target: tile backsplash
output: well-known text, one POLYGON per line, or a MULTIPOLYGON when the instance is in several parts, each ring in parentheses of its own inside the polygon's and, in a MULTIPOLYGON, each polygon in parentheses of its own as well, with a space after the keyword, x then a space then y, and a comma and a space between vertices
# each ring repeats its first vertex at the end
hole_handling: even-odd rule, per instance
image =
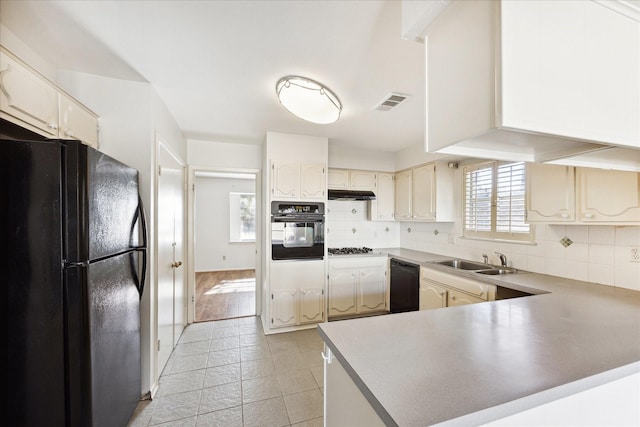
POLYGON ((369 221, 368 217, 369 201, 340 201, 332 200, 328 202, 326 217, 326 227, 325 244, 328 248, 351 247, 368 247, 372 248, 395 247, 400 247, 400 236, 399 231, 400 223, 391 221, 387 222, 369 221))
POLYGON ((482 254, 487 254, 491 264, 500 264, 495 251, 507 254, 508 265, 524 270, 607 285, 632 289, 640 291, 640 264, 634 256, 634 249, 640 249, 640 226, 536 225, 535 230, 535 244, 522 244, 466 239, 462 238, 460 226, 454 223, 380 222, 368 220, 368 201, 329 201, 328 205, 325 240, 327 247, 369 247, 374 248, 399 247, 466 259, 482 261, 482 254))

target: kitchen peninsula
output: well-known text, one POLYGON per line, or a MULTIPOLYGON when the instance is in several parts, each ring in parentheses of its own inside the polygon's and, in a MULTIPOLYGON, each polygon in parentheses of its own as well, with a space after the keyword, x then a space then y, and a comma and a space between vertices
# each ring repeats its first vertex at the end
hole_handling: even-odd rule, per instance
MULTIPOLYGON (((640 373, 640 292, 528 272, 482 278, 487 283, 523 290, 532 290, 535 295, 456 307, 396 314, 320 324, 318 329, 326 344, 325 381, 325 423, 331 427, 337 419, 359 425, 421 426, 438 424, 467 425, 486 424, 571 395, 622 379, 632 379, 631 393, 624 393, 618 409, 626 421, 639 417, 640 373)), ((391 256, 426 265, 444 258, 438 255, 399 249, 381 249, 391 256)), ((571 416, 586 416, 590 408, 584 407, 571 416)), ((620 414, 604 413, 604 417, 616 417, 620 414)))

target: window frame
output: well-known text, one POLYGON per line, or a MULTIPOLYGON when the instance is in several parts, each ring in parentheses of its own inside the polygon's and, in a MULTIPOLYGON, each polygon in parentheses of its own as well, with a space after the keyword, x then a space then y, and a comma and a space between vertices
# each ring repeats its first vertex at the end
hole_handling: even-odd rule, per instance
MULTIPOLYGON (((462 238, 496 241, 533 244, 535 236, 535 226, 526 222, 526 162, 492 160, 472 163, 462 167, 462 238), (484 219, 489 221, 488 227, 478 227, 477 225, 483 218, 478 219, 478 212, 486 209, 486 201, 478 207, 478 203, 473 204, 472 208, 476 213, 472 219, 468 217, 468 174, 484 170, 490 171, 491 188, 489 201, 490 215, 484 215, 484 219), (500 187, 503 191, 507 189, 510 193, 515 192, 519 194, 515 197, 509 195, 507 199, 509 214, 507 219, 509 231, 500 231, 498 223, 499 189, 500 168, 512 168, 515 164, 521 170, 520 174, 522 178, 519 185, 515 185, 511 179, 508 187, 500 187), (521 206, 522 211, 520 215, 514 214, 514 199, 516 207, 521 206), (518 228, 528 228, 527 232, 517 231, 518 228), (467 228, 470 222, 476 224, 476 227, 467 228), (513 221, 514 217, 517 221, 513 221)), ((478 201, 477 195, 474 201, 478 201)), ((477 191, 477 182, 475 187, 477 191)))
POLYGON ((229 243, 255 243, 256 241, 256 203, 256 194, 253 192, 229 192, 229 243), (241 216, 241 204, 240 199, 244 196, 252 196, 254 203, 254 237, 251 239, 242 238, 243 234, 241 228, 243 222, 241 216), (237 203, 233 201, 237 197, 237 203))

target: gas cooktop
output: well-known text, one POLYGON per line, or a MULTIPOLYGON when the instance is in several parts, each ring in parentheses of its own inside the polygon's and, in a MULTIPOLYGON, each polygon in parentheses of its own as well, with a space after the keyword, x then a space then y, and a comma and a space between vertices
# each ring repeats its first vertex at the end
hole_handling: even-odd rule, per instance
POLYGON ((341 248, 328 248, 328 253, 331 255, 344 255, 363 254, 367 254, 373 251, 371 248, 363 247, 345 247, 341 248))

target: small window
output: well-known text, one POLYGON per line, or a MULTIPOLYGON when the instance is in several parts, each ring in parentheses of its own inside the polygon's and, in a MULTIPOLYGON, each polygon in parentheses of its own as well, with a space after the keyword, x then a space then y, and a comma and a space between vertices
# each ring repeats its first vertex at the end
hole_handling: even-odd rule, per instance
POLYGON ((230 193, 230 242, 255 242, 255 218, 256 214, 255 193, 230 193))
POLYGON ((525 164, 521 162, 499 162, 494 161, 464 167, 464 229, 462 234, 466 237, 492 239, 490 240, 533 241, 533 234, 531 228, 525 221, 525 164))

